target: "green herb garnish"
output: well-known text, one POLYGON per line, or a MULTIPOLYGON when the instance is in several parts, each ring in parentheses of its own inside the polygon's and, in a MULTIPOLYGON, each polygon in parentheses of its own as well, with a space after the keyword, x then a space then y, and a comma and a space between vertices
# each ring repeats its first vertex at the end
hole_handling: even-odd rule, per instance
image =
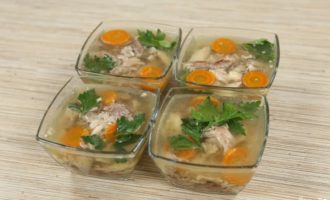
POLYGON ((178 150, 197 148, 200 148, 203 130, 204 130, 213 126, 221 126, 227 124, 231 133, 234 134, 245 135, 245 130, 242 121, 248 119, 255 117, 255 113, 258 109, 260 105, 261 101, 249 102, 237 104, 225 102, 222 105, 222 110, 212 104, 210 97, 208 96, 200 105, 191 112, 191 118, 186 118, 182 120, 181 128, 185 135, 174 136, 170 137, 170 144, 173 149, 178 150))
POLYGON ((117 127, 116 138, 115 147, 117 147, 117 149, 120 147, 127 145, 132 144, 139 140, 139 138, 142 136, 138 134, 136 134, 137 131, 141 126, 145 120, 145 115, 142 113, 135 115, 133 120, 129 121, 126 117, 122 116, 121 118, 117 120, 118 128, 117 127))
POLYGON ((96 135, 87 136, 83 136, 81 137, 83 141, 87 144, 89 144, 93 145, 96 150, 103 150, 106 144, 105 143, 102 138, 98 135, 94 134, 96 135))
POLYGON ((138 39, 144 47, 155 47, 156 49, 160 49, 169 50, 173 49, 176 44, 176 42, 170 42, 166 40, 166 34, 157 29, 157 31, 155 35, 151 30, 142 31, 138 30, 138 39))
POLYGON ((82 113, 80 114, 84 114, 91 110, 93 108, 98 106, 100 102, 98 100, 99 96, 96 95, 96 93, 95 89, 91 89, 81 93, 78 97, 79 103, 70 103, 68 107, 73 110, 82 113))
POLYGON ((97 73, 102 72, 108 72, 114 68, 115 64, 115 63, 112 58, 108 55, 105 55, 102 57, 95 56, 93 57, 88 54, 87 54, 84 59, 84 64, 87 70, 93 72, 97 73))
POLYGON ((203 122, 190 118, 184 118, 186 119, 182 119, 181 129, 188 135, 199 145, 200 143, 200 139, 202 130, 207 126, 207 123, 203 122))
POLYGON ((241 45, 258 59, 265 62, 269 62, 273 61, 275 57, 274 54, 274 44, 265 39, 261 39, 247 43, 243 43, 245 44, 241 45))
POLYGON ((196 149, 200 148, 200 146, 191 141, 187 136, 183 135, 176 135, 178 136, 174 136, 170 137, 170 146, 175 150, 183 150, 192 149, 196 149))
POLYGON ((135 133, 137 130, 142 124, 145 120, 145 116, 144 113, 140 113, 140 114, 135 115, 133 120, 129 121, 125 116, 123 116, 119 119, 117 120, 118 126, 117 131, 117 135, 125 135, 135 133))
POLYGON ((219 109, 212 104, 210 97, 207 97, 197 108, 193 110, 191 114, 192 118, 202 122, 207 122, 212 121, 215 117, 219 115, 219 109))

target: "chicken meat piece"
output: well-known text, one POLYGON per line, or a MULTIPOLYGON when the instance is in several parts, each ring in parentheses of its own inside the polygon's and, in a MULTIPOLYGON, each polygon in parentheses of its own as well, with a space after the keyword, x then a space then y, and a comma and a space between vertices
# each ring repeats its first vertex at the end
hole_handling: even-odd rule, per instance
POLYGON ((225 152, 229 149, 233 147, 243 140, 244 140, 244 136, 234 136, 229 130, 229 129, 228 125, 222 125, 224 126, 216 127, 212 127, 206 130, 202 135, 203 141, 202 146, 204 150, 207 154, 212 154, 220 151, 224 153, 225 152))
POLYGON ((88 123, 89 127, 92 131, 91 135, 96 134, 100 134, 104 128, 108 125, 114 123, 120 118, 124 116, 128 118, 128 120, 132 120, 133 118, 131 113, 124 104, 118 103, 114 103, 110 105, 105 107, 100 111, 91 111, 87 113, 84 117, 84 120, 88 123))
POLYGON ((144 48, 140 42, 140 41, 136 39, 136 40, 133 41, 130 46, 131 46, 134 53, 136 57, 140 57, 142 56, 144 52, 144 48))
POLYGON ((142 56, 144 52, 144 48, 141 43, 137 40, 133 40, 130 44, 126 46, 121 49, 118 56, 117 57, 122 60, 127 60, 128 58, 135 57, 140 57, 142 56))
POLYGON ((220 69, 222 68, 218 69, 210 70, 210 72, 212 72, 215 76, 217 80, 225 84, 228 84, 230 82, 230 78, 229 78, 228 74, 225 69, 220 69))
POLYGON ((242 73, 240 72, 234 71, 230 71, 228 74, 227 71, 224 69, 220 69, 222 68, 218 69, 210 70, 211 72, 215 74, 217 80, 221 82, 226 85, 229 84, 236 82, 241 82, 242 77, 242 73))
POLYGON ((126 76, 136 76, 138 72, 138 68, 134 67, 124 66, 119 66, 112 69, 110 73, 113 75, 126 76))
POLYGON ((198 69, 204 69, 206 70, 210 68, 210 64, 206 61, 196 61, 192 62, 187 62, 183 64, 184 68, 185 68, 191 71, 198 69))
POLYGON ((124 60, 123 59, 121 65, 116 67, 112 69, 110 73, 114 75, 120 75, 133 76, 137 75, 138 70, 140 67, 145 65, 145 63, 138 58, 136 57, 130 57, 132 58, 128 58, 124 60))

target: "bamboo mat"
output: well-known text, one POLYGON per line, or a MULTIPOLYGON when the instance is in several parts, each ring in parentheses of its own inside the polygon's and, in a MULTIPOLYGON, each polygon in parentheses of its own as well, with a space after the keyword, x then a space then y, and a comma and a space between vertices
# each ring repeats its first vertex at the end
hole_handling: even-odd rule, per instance
POLYGON ((44 200, 55 199, 76 199, 153 200, 164 199, 168 200, 189 199, 207 200, 216 199, 261 199, 330 200, 330 46, 330 1, 310 0, 284 0, 268 1, 260 0, 236 1, 214 0, 203 1, 195 0, 167 1, 163 0, 117 1, 106 0, 90 1, 68 0, 64 1, 48 0, 0 0, 0 199, 40 199, 44 200), (275 32, 280 36, 281 56, 280 67, 274 84, 268 96, 270 104, 270 135, 263 159, 252 182, 237 196, 226 196, 197 193, 173 187, 166 182, 146 153, 133 174, 133 179, 128 181, 105 180, 71 174, 52 160, 37 143, 34 138, 40 121, 46 108, 58 90, 70 76, 75 75, 74 64, 82 44, 90 32, 103 19, 125 19, 146 20, 181 25, 186 31, 188 26, 211 25, 256 29, 275 32))

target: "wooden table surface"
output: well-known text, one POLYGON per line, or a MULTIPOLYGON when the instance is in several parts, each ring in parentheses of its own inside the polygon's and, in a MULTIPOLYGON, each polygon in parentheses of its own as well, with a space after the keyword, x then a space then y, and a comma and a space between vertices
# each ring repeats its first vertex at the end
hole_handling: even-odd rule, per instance
POLYGON ((270 1, 258 0, 240 1, 210 0, 206 1, 196 0, 175 1, 155 0, 132 1, 124 0, 115 1, 109 0, 88 1, 68 0, 63 1, 51 0, 0 0, 0 199, 16 200, 21 199, 78 199, 151 200, 164 199, 168 200, 189 199, 207 200, 214 199, 263 199, 330 200, 330 56, 330 1, 310 0, 282 0, 270 1), (103 19, 126 19, 145 20, 168 23, 181 26, 186 30, 188 26, 211 25, 256 29, 275 32, 279 35, 281 46, 281 56, 280 67, 274 84, 268 96, 270 104, 270 135, 263 159, 252 182, 237 196, 226 196, 197 193, 176 188, 166 183, 146 153, 133 174, 133 179, 128 181, 105 180, 71 174, 51 159, 35 140, 35 134, 45 110, 54 96, 67 79, 75 74, 74 64, 82 44, 90 32, 103 19))

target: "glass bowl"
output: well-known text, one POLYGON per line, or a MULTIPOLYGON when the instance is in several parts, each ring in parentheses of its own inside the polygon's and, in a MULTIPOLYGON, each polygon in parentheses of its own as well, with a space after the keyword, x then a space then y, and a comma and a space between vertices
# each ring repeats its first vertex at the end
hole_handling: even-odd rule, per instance
MULTIPOLYGON (((149 154, 168 181, 172 184, 179 187, 195 191, 202 192, 224 194, 236 194, 241 191, 252 178, 257 167, 260 161, 265 147, 268 134, 269 112, 266 97, 262 95, 226 90, 210 90, 207 92, 202 92, 184 87, 177 87, 169 90, 163 102, 154 125, 149 144, 149 154), (195 96, 201 96, 209 95, 213 98, 220 100, 220 102, 228 100, 241 102, 243 100, 253 101, 257 100, 261 102, 260 107, 256 114, 256 120, 252 120, 247 122, 243 122, 246 132, 246 143, 239 143, 231 149, 235 149, 244 148, 248 149, 248 154, 243 154, 245 161, 241 163, 234 160, 237 163, 232 163, 228 162, 230 154, 226 153, 222 161, 215 150, 215 154, 206 154, 210 149, 206 151, 201 143, 203 147, 195 157, 191 159, 189 151, 184 154, 171 149, 171 136, 176 136, 181 130, 183 122, 181 119, 187 117, 187 112, 192 110, 190 99, 195 99, 195 96)), ((190 134, 187 139, 193 142, 193 138, 190 134)), ((203 137, 202 142, 207 141, 203 137)), ((228 150, 222 152, 233 152, 228 150)))
POLYGON ((271 86, 274 80, 279 63, 280 53, 278 36, 276 34, 262 31, 217 27, 197 27, 191 29, 183 41, 183 42, 175 72, 175 79, 184 85, 196 88, 201 87, 220 88, 225 88, 235 90, 244 90, 256 93, 267 94, 268 90, 271 86), (211 73, 211 81, 194 81, 193 76, 188 77, 190 72, 197 69, 206 70, 211 73), (231 48, 230 43, 234 43, 235 48, 231 48), (252 73, 246 74, 250 71, 258 71, 257 73, 252 73), (259 79, 259 83, 254 81, 259 79), (267 54, 267 48, 270 53, 267 54), (263 72, 260 77, 260 71, 263 72))
MULTIPOLYGON (((106 82, 109 80, 113 82, 117 82, 118 84, 131 85, 136 85, 145 90, 155 91, 158 87, 161 91, 165 88, 172 75, 172 66, 176 65, 181 41, 181 29, 178 27, 162 24, 139 21, 119 21, 105 21, 98 24, 88 37, 83 45, 76 62, 75 68, 79 76, 87 76, 92 78, 97 77, 97 79, 106 82), (112 30, 116 30, 118 29, 123 29, 128 31, 132 35, 137 35, 138 30, 141 31, 152 30, 155 34, 158 28, 159 29, 166 34, 166 39, 169 39, 175 43, 174 47, 168 51, 155 50, 159 60, 163 60, 164 67, 162 70, 162 74, 155 74, 151 76, 142 76, 136 72, 129 74, 121 74, 118 69, 116 73, 111 70, 107 72, 94 72, 84 67, 84 60, 89 52, 108 51, 110 48, 115 49, 113 45, 108 45, 101 41, 100 36, 107 31, 112 30), (166 58, 162 59, 165 55, 160 52, 168 52, 166 58)), ((124 61, 124 58, 118 56, 116 54, 118 63, 124 61)), ((143 52, 151 51, 152 48, 147 48, 145 47, 143 52)), ((128 68, 121 68, 121 71, 125 70, 129 71, 132 67, 128 68)), ((137 61, 131 60, 130 64, 124 64, 129 66, 137 61)), ((129 46, 133 42, 117 47, 121 48, 126 45, 129 46)), ((145 57, 143 61, 147 60, 145 57)), ((138 41, 135 36, 136 41, 138 41)))
MULTIPOLYGON (((40 125, 36 135, 36 139, 47 152, 52 157, 61 165, 70 170, 79 174, 95 176, 102 178, 128 178, 130 174, 139 160, 145 148, 149 134, 151 130, 151 123, 155 116, 157 110, 159 99, 159 92, 155 93, 134 88, 124 88, 114 84, 110 85, 102 85, 95 83, 86 83, 78 77, 73 77, 62 87, 53 100, 46 111, 40 125), (90 88, 94 88, 102 90, 110 90, 126 96, 126 101, 131 103, 137 107, 147 104, 144 110, 146 120, 139 130, 140 137, 137 140, 129 149, 124 151, 106 150, 101 151, 89 148, 74 147, 63 142, 59 139, 61 134, 67 134, 67 129, 74 126, 78 117, 76 115, 72 115, 72 111, 68 108, 69 104, 80 92, 90 88)), ((80 77, 84 80, 89 79, 85 77, 80 77)))

